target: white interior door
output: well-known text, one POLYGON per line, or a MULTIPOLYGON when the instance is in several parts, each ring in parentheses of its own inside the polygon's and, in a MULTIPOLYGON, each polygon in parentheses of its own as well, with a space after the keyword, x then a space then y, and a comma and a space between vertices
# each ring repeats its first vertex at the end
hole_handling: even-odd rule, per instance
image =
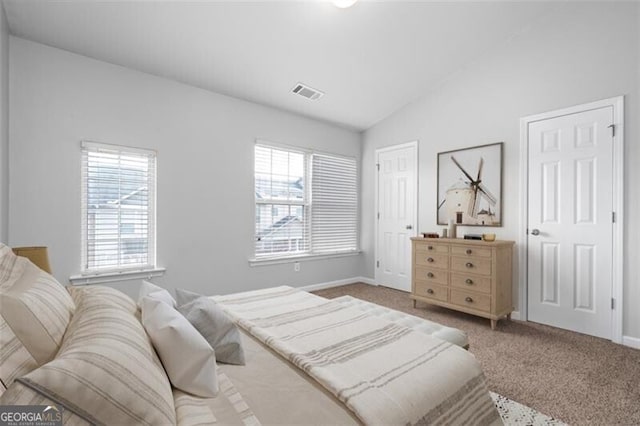
POLYGON ((417 235, 417 142, 377 151, 377 160, 378 176, 376 189, 378 202, 377 219, 377 236, 375 280, 378 285, 382 285, 405 291, 411 291, 411 246, 410 237, 417 235))
POLYGON ((529 154, 528 225, 528 320, 609 339, 611 335, 612 305, 612 284, 613 140, 613 107, 604 107, 530 123, 528 133, 529 154))

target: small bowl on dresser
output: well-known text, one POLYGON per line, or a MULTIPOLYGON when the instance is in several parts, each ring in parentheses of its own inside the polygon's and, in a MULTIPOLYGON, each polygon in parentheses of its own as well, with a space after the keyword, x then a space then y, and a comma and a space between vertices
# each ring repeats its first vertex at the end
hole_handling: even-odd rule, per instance
POLYGON ((493 233, 489 233, 487 234, 482 234, 482 240, 487 242, 491 242, 495 241, 496 237, 497 236, 493 233))

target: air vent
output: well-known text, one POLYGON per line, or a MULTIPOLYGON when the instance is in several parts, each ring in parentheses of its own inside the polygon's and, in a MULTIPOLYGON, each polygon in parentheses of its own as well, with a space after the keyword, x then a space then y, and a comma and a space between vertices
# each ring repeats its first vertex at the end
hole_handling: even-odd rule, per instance
POLYGON ((319 91, 301 83, 297 83, 295 87, 292 90, 293 93, 301 96, 311 100, 317 100, 325 94, 323 92, 319 91))

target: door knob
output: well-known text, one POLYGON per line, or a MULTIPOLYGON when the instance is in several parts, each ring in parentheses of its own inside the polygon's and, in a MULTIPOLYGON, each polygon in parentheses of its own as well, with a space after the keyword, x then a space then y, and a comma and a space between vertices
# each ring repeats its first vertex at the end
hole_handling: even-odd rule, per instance
POLYGON ((412 225, 406 225, 406 229, 409 230, 411 230, 413 228, 412 225))
POLYGON ((538 236, 540 233, 541 232, 537 229, 533 229, 532 231, 531 229, 531 234, 535 236, 538 236))

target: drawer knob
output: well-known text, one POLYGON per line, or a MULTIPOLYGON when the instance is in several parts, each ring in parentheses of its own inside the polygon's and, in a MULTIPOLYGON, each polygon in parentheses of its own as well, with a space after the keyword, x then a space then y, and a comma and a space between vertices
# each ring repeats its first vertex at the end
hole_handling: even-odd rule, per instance
POLYGON ((466 252, 467 256, 468 255, 472 254, 472 250, 471 249, 467 249, 466 252))
POLYGON ((472 268, 473 266, 474 265, 470 262, 468 262, 464 265, 468 268, 472 268))
POLYGON ((467 296, 465 299, 466 302, 471 303, 473 302, 473 299, 471 297, 467 296))
POLYGON ((468 279, 465 280, 465 283, 469 285, 473 284, 473 280, 468 278, 468 279))
POLYGON ((427 261, 431 263, 432 262, 434 262, 434 259, 430 257, 426 259, 428 260, 427 261))
POLYGON ((433 250, 433 246, 430 245, 426 248, 428 248, 428 250, 433 250))
POLYGON ((427 274, 427 277, 432 278, 434 277, 434 274, 430 272, 427 274))
POLYGON ((433 294, 435 292, 431 289, 427 289, 427 293, 429 294, 433 294))

